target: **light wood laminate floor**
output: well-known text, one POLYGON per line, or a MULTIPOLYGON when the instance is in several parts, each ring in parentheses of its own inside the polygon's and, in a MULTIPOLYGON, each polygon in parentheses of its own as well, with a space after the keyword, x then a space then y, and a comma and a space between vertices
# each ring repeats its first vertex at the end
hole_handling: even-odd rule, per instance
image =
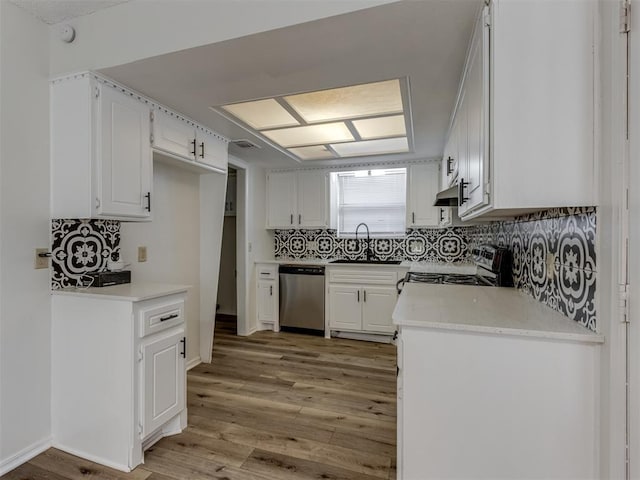
POLYGON ((235 480, 298 480, 313 479, 358 480, 395 479, 396 433, 396 348, 390 345, 285 333, 259 332, 249 337, 236 337, 233 316, 217 320, 212 364, 201 364, 188 373, 188 427, 182 434, 162 439, 145 453, 145 464, 126 474, 77 458, 52 448, 2 477, 3 480, 129 479, 141 480, 202 479, 235 480))

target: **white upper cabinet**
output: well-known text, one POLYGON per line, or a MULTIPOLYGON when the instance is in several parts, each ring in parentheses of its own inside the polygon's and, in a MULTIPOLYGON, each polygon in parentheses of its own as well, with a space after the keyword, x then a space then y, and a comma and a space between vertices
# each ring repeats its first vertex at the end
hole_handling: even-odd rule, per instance
POLYGON ((407 211, 407 227, 429 227, 438 226, 440 221, 439 215, 441 210, 433 205, 436 195, 439 189, 440 179, 439 166, 436 162, 427 164, 413 165, 408 168, 407 211))
POLYGON ((207 169, 223 172, 227 172, 228 157, 227 142, 220 137, 171 112, 159 108, 153 111, 153 128, 152 145, 154 150, 173 158, 202 166, 207 169))
POLYGON ((443 162, 451 155, 457 165, 459 192, 459 213, 463 220, 483 215, 487 217, 519 214, 554 207, 597 205, 595 182, 596 160, 593 137, 594 125, 594 71, 595 14, 597 2, 589 0, 577 2, 520 2, 508 0, 494 0, 483 11, 477 20, 470 47, 443 162))
POLYGON ((299 227, 303 228, 310 227, 326 227, 328 223, 327 213, 328 209, 328 176, 325 172, 309 171, 299 171, 297 174, 297 201, 298 213, 297 218, 299 227))
POLYGON ((52 199, 51 212, 52 218, 106 218, 128 220, 151 218, 152 160, 150 144, 150 107, 127 93, 98 81, 88 73, 52 82, 51 90, 51 157, 52 199))
POLYGON ((290 171, 288 172, 271 172, 267 174, 267 228, 328 228, 328 173, 321 171, 290 171))

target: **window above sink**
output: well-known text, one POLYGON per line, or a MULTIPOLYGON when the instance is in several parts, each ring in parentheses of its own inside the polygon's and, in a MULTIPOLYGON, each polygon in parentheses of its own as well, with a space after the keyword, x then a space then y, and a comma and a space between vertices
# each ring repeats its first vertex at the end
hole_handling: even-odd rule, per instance
POLYGON ((406 225, 406 188, 407 168, 394 168, 392 169, 374 169, 331 173, 330 214, 332 228, 336 229, 338 237, 354 237, 357 225, 364 222, 368 227, 372 238, 379 237, 397 237, 405 235, 406 225))

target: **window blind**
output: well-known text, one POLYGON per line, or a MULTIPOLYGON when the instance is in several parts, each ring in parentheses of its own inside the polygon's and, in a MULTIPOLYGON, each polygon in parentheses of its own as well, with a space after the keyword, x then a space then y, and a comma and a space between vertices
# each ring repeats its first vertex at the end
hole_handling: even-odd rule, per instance
POLYGON ((338 236, 353 235, 358 224, 362 222, 366 223, 372 236, 393 236, 405 234, 406 204, 406 168, 386 169, 357 172, 347 172, 337 173, 337 182, 338 236))

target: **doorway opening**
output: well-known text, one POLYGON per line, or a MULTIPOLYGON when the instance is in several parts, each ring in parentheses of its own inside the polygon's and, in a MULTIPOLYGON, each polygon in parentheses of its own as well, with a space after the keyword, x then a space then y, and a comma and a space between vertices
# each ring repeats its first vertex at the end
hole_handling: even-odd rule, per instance
POLYGON ((238 251, 237 244, 237 189, 238 173, 236 169, 229 166, 227 182, 221 248, 219 277, 217 294, 216 317, 216 326, 223 323, 226 328, 231 328, 235 331, 237 327, 238 308, 238 274, 237 255, 238 251))

